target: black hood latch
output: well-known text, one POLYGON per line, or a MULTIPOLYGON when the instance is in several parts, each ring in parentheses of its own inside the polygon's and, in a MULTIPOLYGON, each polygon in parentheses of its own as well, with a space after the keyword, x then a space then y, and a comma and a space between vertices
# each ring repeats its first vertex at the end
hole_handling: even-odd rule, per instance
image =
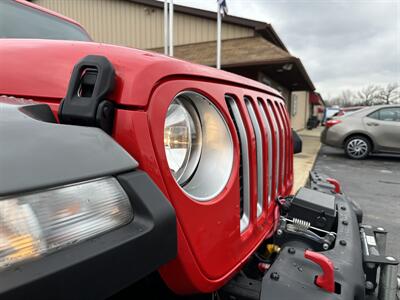
POLYGON ((61 102, 58 113, 60 123, 65 124, 77 125, 95 127, 99 127, 110 135, 112 132, 115 106, 113 102, 105 98, 110 95, 114 88, 115 84, 115 71, 113 65, 105 56, 89 55, 79 61, 74 67, 70 80, 66 96, 61 102))

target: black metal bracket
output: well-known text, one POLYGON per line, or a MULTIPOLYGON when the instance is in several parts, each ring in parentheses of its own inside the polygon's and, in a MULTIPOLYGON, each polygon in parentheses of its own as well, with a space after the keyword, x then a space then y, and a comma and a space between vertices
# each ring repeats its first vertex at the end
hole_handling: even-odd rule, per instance
POLYGON ((61 103, 58 111, 60 123, 67 124, 97 127, 102 129, 111 135, 114 116, 114 103, 105 99, 113 90, 115 85, 115 71, 113 65, 105 56, 89 55, 80 60, 74 67, 70 80, 66 96, 61 103))
POLYGON ((363 255, 363 263, 364 271, 366 275, 366 289, 367 293, 372 294, 375 290, 378 284, 377 283, 378 268, 382 269, 385 266, 391 265, 396 266, 400 263, 395 257, 386 255, 386 239, 387 231, 383 228, 364 224, 360 226, 360 231, 363 255))

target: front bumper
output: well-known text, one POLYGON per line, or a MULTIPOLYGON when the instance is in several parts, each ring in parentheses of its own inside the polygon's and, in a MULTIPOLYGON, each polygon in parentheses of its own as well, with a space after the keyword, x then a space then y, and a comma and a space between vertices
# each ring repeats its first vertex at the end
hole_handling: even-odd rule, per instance
POLYGON ((116 177, 129 196, 134 212, 134 220, 129 224, 100 236, 26 263, 5 270, 0 273, 0 299, 66 299, 104 299, 114 294, 155 270, 175 257, 177 252, 176 220, 175 211, 168 201, 146 174, 140 171, 134 171, 116 177))
POLYGON ((362 224, 362 211, 358 204, 346 198, 340 191, 340 184, 312 171, 309 186, 292 198, 278 199, 281 209, 281 220, 274 236, 263 244, 251 258, 241 273, 231 280, 221 291, 223 299, 270 300, 290 299, 305 300, 313 299, 372 300, 396 300, 398 260, 385 255, 386 234, 382 228, 362 224), (334 215, 334 223, 322 225, 320 217, 328 219, 334 215), (333 205, 335 214, 330 209, 333 205), (380 277, 377 283, 377 273, 380 277))
MULTIPOLYGON (((334 246, 329 250, 320 252, 332 262, 334 267, 335 292, 329 292, 316 285, 316 277, 322 273, 319 265, 305 258, 304 253, 307 245, 300 242, 289 242, 283 246, 277 258, 262 280, 261 299, 265 300, 276 299, 366 299, 366 294, 370 294, 369 299, 373 299, 378 294, 379 299, 395 299, 397 287, 396 277, 398 260, 385 256, 385 241, 381 235, 386 233, 382 230, 373 226, 359 224, 359 212, 357 206, 346 198, 343 194, 336 194, 337 216, 337 234, 334 246), (380 265, 380 283, 376 282, 377 269, 380 265), (379 284, 379 290, 376 294, 375 289, 379 284)), ((324 176, 312 172, 310 185, 312 189, 330 193, 333 187, 326 181, 324 176)))

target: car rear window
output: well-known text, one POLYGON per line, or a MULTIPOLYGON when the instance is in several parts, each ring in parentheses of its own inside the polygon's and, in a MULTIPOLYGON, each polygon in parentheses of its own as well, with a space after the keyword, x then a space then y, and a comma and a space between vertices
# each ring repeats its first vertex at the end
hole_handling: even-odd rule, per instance
POLYGON ((82 28, 72 23, 58 17, 28 6, 9 0, 0 0, 0 38, 17 38, 40 39, 72 40, 81 41, 91 41, 90 37, 87 34, 82 28))
POLYGON ((368 117, 379 120, 384 121, 393 121, 400 122, 400 107, 393 107, 389 108, 383 108, 376 111, 368 115, 368 117))

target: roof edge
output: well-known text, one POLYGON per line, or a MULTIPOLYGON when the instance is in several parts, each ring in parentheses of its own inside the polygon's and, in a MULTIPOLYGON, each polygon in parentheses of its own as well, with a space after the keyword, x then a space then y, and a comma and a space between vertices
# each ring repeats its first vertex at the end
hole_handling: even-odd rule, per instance
MULTIPOLYGON (((288 52, 289 52, 282 40, 279 37, 274 29, 271 24, 265 22, 257 21, 245 18, 230 15, 226 15, 223 19, 223 22, 252 28, 258 33, 271 42, 277 46, 288 52)), ((180 5, 174 4, 174 11, 199 17, 215 20, 217 20, 217 13, 212 11, 180 5)), ((154 0, 128 0, 128 1, 139 4, 146 5, 162 9, 164 8, 164 3, 160 1, 154 0)))
POLYGON ((306 80, 310 87, 311 92, 312 91, 315 91, 316 88, 315 87, 304 66, 299 58, 295 57, 291 56, 293 57, 288 58, 292 61, 298 66, 300 71, 306 80))
POLYGON ((293 56, 289 56, 291 57, 276 59, 266 60, 255 62, 250 62, 234 64, 222 64, 222 69, 229 68, 233 68, 247 66, 256 66, 266 64, 270 64, 289 63, 295 63, 298 68, 300 72, 304 78, 309 87, 310 92, 311 91, 315 91, 315 87, 312 81, 304 67, 304 66, 299 58, 293 56))

